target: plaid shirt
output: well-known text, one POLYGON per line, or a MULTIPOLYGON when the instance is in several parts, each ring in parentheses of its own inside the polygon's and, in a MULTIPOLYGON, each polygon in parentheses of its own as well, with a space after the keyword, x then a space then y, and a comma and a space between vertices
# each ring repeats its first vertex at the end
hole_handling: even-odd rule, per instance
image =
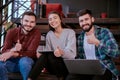
MULTIPOLYGON (((95 47, 95 54, 96 56, 100 61, 103 66, 109 70, 116 76, 120 75, 119 74, 119 72, 115 67, 115 65, 113 61, 112 62, 112 58, 114 58, 118 56, 119 54, 118 46, 115 39, 114 38, 111 32, 106 28, 100 28, 99 26, 95 25, 94 24, 95 30, 95 34, 96 38, 100 40, 100 43, 98 47, 95 47)), ((78 37, 78 56, 76 57, 84 59, 86 58, 85 55, 83 47, 83 44, 85 32, 83 30, 78 37)))

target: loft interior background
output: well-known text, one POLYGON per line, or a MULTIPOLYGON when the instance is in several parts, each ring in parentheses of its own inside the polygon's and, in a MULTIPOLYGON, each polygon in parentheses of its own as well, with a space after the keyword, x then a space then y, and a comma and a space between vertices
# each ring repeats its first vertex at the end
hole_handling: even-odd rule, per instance
POLYGON ((100 17, 100 15, 102 12, 106 12, 109 18, 112 18, 110 17, 115 18, 116 18, 120 17, 120 0, 47 0, 48 3, 61 3, 62 4, 64 13, 69 13, 68 12, 68 11, 71 12, 75 12, 79 11, 79 10, 84 8, 88 8, 92 10, 94 14, 92 14, 96 17, 100 17), (65 11, 67 10, 67 12, 65 11))

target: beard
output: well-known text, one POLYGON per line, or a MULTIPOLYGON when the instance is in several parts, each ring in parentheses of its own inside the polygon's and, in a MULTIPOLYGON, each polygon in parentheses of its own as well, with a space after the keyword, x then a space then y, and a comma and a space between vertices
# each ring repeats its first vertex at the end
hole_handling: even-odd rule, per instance
POLYGON ((83 24, 82 29, 83 31, 88 32, 91 30, 93 24, 89 25, 91 24, 86 24, 84 25, 83 24), (88 25, 90 27, 86 29, 83 29, 83 27, 85 27, 83 26, 88 25))
POLYGON ((22 27, 26 32, 30 32, 34 29, 32 28, 31 27, 33 26, 23 25, 22 23, 22 27), (26 29, 25 26, 30 27, 32 29, 28 30, 26 29))

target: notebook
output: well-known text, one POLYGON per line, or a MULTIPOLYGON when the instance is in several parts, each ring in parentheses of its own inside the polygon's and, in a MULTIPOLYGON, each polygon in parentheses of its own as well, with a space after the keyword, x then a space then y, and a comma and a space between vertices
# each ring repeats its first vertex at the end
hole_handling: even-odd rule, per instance
POLYGON ((64 59, 65 64, 69 72, 69 73, 76 74, 81 74, 94 75, 103 75, 105 71, 105 70, 101 65, 99 61, 100 60, 94 60, 80 59, 64 59))

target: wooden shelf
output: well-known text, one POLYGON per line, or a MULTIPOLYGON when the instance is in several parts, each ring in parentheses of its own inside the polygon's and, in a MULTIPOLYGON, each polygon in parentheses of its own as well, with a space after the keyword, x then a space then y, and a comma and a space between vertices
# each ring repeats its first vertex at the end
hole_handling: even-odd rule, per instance
MULTIPOLYGON (((116 25, 120 24, 120 18, 95 18, 95 20, 94 24, 108 25, 115 25, 118 24, 116 25)), ((78 24, 78 18, 63 18, 63 22, 67 24, 78 24)), ((37 24, 39 25, 44 24, 48 24, 48 19, 46 18, 39 18, 41 19, 37 19, 37 24)), ((20 24, 20 18, 13 18, 12 21, 18 24, 20 24)))
MULTIPOLYGON (((94 23, 94 24, 108 26, 109 28, 109 25, 113 27, 116 26, 114 27, 118 27, 115 29, 109 29, 116 35, 120 35, 120 30, 119 32, 120 28, 118 29, 116 29, 119 27, 120 23, 120 18, 94 18, 96 19, 94 23)), ((72 29, 79 29, 76 31, 79 31, 80 27, 78 28, 79 27, 75 25, 78 24, 77 25, 79 24, 78 19, 79 18, 63 18, 63 22, 70 25, 72 29), (72 25, 74 25, 73 27, 72 25)), ((37 19, 37 24, 38 26, 44 25, 48 25, 48 19, 46 18, 41 18, 37 19)), ((20 18, 16 18, 12 19, 12 21, 18 24, 20 24, 20 18)), ((41 33, 42 31, 43 33, 49 31, 45 29, 42 29, 41 33)), ((40 28, 41 27, 39 27, 39 28, 40 28)))

